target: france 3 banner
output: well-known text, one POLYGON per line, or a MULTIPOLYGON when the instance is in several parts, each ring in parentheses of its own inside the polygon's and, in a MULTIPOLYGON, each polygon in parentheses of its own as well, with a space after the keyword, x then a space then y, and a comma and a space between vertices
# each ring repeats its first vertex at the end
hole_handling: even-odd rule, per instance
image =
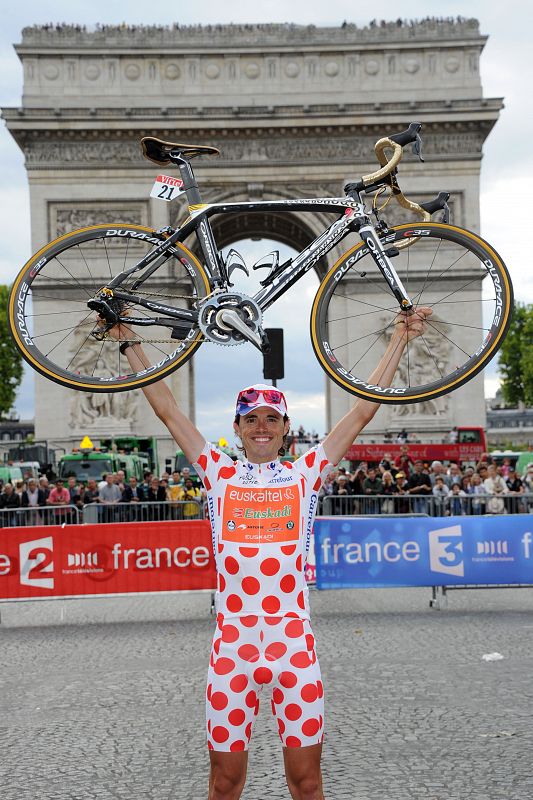
POLYGON ((212 549, 210 524, 206 520, 191 521, 82 525, 0 529, 0 600, 36 599, 208 589, 216 588, 216 573, 212 549))
POLYGON ((496 517, 400 518, 317 518, 315 525, 316 579, 318 589, 408 586, 510 584, 533 584, 533 515, 517 515, 496 517))

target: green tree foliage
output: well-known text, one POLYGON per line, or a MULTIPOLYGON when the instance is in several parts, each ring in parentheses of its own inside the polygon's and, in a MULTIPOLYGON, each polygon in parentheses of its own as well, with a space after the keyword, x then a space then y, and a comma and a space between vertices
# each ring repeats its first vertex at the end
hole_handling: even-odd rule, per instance
POLYGON ((517 304, 513 313, 513 317, 508 333, 499 353, 499 372, 502 379, 502 395, 507 404, 516 405, 521 401, 529 406, 533 406, 533 304, 517 304))
POLYGON ((16 397, 16 393, 23 376, 23 360, 15 346, 8 327, 7 312, 9 289, 6 285, 0 285, 0 417, 6 415, 12 408, 16 397))

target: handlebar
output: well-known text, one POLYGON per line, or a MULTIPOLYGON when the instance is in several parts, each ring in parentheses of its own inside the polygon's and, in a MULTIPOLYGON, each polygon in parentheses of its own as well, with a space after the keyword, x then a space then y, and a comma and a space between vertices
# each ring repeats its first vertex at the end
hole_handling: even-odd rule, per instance
POLYGON ((403 194, 396 177, 397 167, 403 156, 403 151, 406 146, 413 143, 413 150, 422 162, 420 132, 423 124, 417 122, 411 122, 407 129, 396 134, 379 139, 373 147, 381 169, 362 177, 360 182, 346 185, 345 190, 348 194, 351 190, 360 191, 379 190, 386 186, 390 188, 392 197, 404 208, 416 214, 425 222, 430 221, 432 213, 443 209, 447 223, 449 211, 447 201, 450 195, 446 192, 440 192, 434 200, 419 204, 410 200, 403 194), (387 153, 391 151, 393 151, 389 158, 387 153))

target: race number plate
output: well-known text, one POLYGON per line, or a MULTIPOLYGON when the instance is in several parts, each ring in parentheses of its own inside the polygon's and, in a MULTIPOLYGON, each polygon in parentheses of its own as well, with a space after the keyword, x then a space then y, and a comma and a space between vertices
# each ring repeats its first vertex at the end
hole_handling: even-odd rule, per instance
POLYGON ((182 180, 174 177, 161 174, 157 176, 151 191, 150 196, 167 201, 171 201, 184 191, 182 180))

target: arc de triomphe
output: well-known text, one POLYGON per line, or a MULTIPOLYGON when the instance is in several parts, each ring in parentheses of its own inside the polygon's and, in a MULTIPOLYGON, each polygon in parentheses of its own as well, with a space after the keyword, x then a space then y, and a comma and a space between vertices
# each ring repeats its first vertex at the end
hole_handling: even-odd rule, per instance
MULTIPOLYGON (((425 165, 408 156, 402 168, 402 187, 417 199, 430 199, 442 188, 451 191, 454 223, 479 230, 479 176, 483 142, 497 119, 502 100, 483 98, 478 61, 485 42, 476 20, 427 20, 420 23, 383 23, 361 28, 346 23, 337 28, 273 24, 177 27, 106 26, 90 32, 76 26, 26 27, 16 48, 24 69, 24 91, 21 107, 2 110, 10 131, 25 154, 30 189, 33 249, 69 229, 110 220, 163 226, 183 215, 181 206, 151 201, 147 196, 155 168, 140 157, 139 138, 144 135, 216 145, 223 151, 220 159, 194 163, 206 201, 293 197, 340 196, 344 182, 373 170, 372 145, 381 135, 402 129, 413 118, 424 123, 425 165)), ((484 421, 485 413, 481 376, 441 403, 438 414, 420 405, 382 409, 367 437, 408 425, 422 435, 449 430, 452 425, 484 421)), ((296 213, 288 217, 253 215, 216 226, 221 246, 251 236, 265 236, 300 248, 325 226, 326 220, 296 213)), ((92 429, 76 413, 77 398, 38 376, 36 380, 36 436, 71 443, 92 429)), ((137 395, 114 403, 107 433, 133 429, 140 433, 154 433, 155 420, 143 411, 144 397, 137 395)), ((194 368, 191 362, 172 378, 172 387, 184 409, 194 416, 194 368)), ((351 397, 326 382, 327 427, 349 408, 351 397)), ((97 418, 92 424, 95 434, 105 432, 97 418)))

